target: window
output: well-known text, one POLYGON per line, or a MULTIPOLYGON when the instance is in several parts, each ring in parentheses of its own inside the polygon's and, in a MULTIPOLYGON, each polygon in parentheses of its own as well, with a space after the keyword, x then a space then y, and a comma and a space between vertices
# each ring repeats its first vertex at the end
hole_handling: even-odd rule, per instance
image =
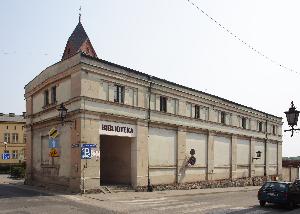
POLYGON ((160 96, 160 111, 165 112, 167 112, 167 98, 163 96, 160 96))
POLYGON ((274 125, 272 126, 273 130, 273 134, 276 135, 276 126, 274 125))
POLYGON ((49 105, 49 92, 50 91, 46 90, 44 92, 44 106, 49 105))
POLYGON ((12 153, 12 159, 17 159, 18 157, 18 151, 17 150, 13 150, 12 153))
POLYGON ((4 142, 10 143, 10 134, 8 133, 4 133, 4 142))
POLYGON ((226 123, 226 114, 223 110, 221 113, 221 123, 224 124, 226 123))
POLYGON ((23 136, 23 142, 25 145, 26 142, 26 138, 27 140, 26 135, 25 133, 23 136))
POLYGON ((18 133, 13 133, 12 136, 12 143, 18 143, 18 133))
POLYGON ((52 104, 57 102, 56 97, 56 86, 53 86, 51 89, 51 102, 52 104))
POLYGON ((246 129, 246 118, 244 116, 242 119, 242 128, 245 129, 246 129))
POLYGON ((114 102, 120 103, 124 103, 125 88, 124 86, 116 85, 115 84, 114 98, 114 102))
POLYGON ((259 121, 258 124, 258 131, 261 132, 262 132, 262 124, 263 126, 262 122, 259 121))
POLYGON ((6 126, 6 129, 8 129, 8 126, 6 126))
POLYGON ((200 117, 200 106, 199 105, 195 105, 195 113, 194 117, 197 119, 201 118, 200 117))
POLYGON ((204 120, 208 120, 208 114, 209 110, 208 107, 201 107, 200 114, 200 119, 204 120))
POLYGON ((15 131, 16 130, 16 126, 14 126, 15 131))
POLYGON ((192 112, 192 104, 190 103, 186 103, 186 116, 189 117, 193 117, 192 112))

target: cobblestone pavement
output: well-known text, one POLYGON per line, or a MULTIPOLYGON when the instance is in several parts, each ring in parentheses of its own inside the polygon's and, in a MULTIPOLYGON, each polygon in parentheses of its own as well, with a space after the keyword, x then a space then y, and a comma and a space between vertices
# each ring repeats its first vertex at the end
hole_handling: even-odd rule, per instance
POLYGON ((260 207, 257 198, 257 190, 252 190, 250 191, 241 191, 206 194, 174 196, 166 196, 146 198, 137 198, 124 199, 112 198, 106 201, 99 201, 98 204, 102 204, 104 206, 109 206, 116 211, 119 211, 123 213, 168 213, 173 214, 178 213, 189 213, 193 214, 203 213, 222 214, 226 213, 239 214, 261 214, 284 213, 300 213, 300 209, 299 208, 292 211, 288 210, 284 207, 276 205, 267 205, 263 208, 260 207))
POLYGON ((25 213, 33 214, 40 213, 54 214, 61 213, 131 213, 136 214, 143 213, 164 213, 168 214, 185 213, 203 213, 222 214, 226 213, 239 214, 261 214, 284 213, 289 213, 293 214, 300 213, 300 207, 292 211, 276 205, 268 205, 263 208, 259 207, 257 199, 257 190, 259 187, 244 187, 211 189, 205 189, 173 191, 159 191, 150 193, 144 192, 122 192, 120 193, 72 195, 64 193, 52 193, 44 189, 28 186, 24 186, 22 180, 11 180, 9 177, 0 175, 0 214, 25 213))

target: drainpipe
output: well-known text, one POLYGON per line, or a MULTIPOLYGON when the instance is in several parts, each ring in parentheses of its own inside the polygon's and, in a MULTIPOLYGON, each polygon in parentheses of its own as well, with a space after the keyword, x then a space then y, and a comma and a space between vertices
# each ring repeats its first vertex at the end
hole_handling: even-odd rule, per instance
POLYGON ((267 149, 268 133, 268 114, 266 114, 266 121, 265 125, 266 123, 265 132, 265 146, 264 144, 265 150, 265 158, 264 163, 265 167, 263 168, 265 168, 264 172, 264 176, 267 176, 267 172, 266 174, 267 170, 267 149))
POLYGON ((150 127, 151 113, 151 107, 150 109, 151 105, 150 106, 151 102, 151 94, 152 84, 153 84, 151 80, 151 76, 149 74, 148 78, 150 83, 148 91, 149 91, 148 106, 148 116, 147 121, 148 119, 147 123, 148 129, 148 177, 147 192, 152 192, 153 190, 153 188, 151 184, 150 175, 150 161, 149 144, 149 131, 150 127))

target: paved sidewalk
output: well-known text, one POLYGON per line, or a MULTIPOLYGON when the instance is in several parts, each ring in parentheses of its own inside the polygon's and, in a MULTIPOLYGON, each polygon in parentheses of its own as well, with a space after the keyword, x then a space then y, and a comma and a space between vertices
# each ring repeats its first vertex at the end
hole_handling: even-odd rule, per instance
POLYGON ((161 196, 167 197, 188 196, 192 195, 211 194, 218 193, 235 192, 256 191, 261 187, 259 186, 248 186, 246 187, 238 187, 220 188, 202 189, 180 190, 155 191, 153 192, 129 192, 109 193, 105 194, 101 193, 95 194, 87 194, 81 195, 84 197, 96 200, 103 201, 126 199, 130 200, 131 199, 135 199, 140 198, 138 199, 152 198, 163 197, 161 196))
MULTIPOLYGON (((210 194, 220 193, 235 192, 257 191, 261 186, 248 186, 246 187, 240 187, 218 188, 202 189, 180 190, 168 190, 164 191, 144 192, 127 192, 109 193, 105 194, 101 193, 91 194, 84 194, 80 195, 80 194, 73 195, 77 197, 82 198, 92 199, 100 201, 109 201, 120 200, 127 199, 125 200, 138 199, 144 199, 166 197, 189 196, 193 195, 210 194)), ((34 186, 23 185, 24 180, 18 180, 12 179, 7 175, 0 175, 0 185, 5 184, 18 185, 19 188, 24 189, 29 189, 34 190, 40 192, 47 193, 55 195, 68 196, 72 195, 67 193, 62 191, 51 190, 34 186)))

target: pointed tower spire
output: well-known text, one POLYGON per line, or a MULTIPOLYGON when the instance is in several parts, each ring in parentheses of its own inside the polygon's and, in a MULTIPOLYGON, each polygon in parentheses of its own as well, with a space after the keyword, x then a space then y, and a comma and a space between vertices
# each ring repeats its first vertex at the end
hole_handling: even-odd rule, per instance
POLYGON ((81 6, 79 10, 80 11, 79 16, 79 21, 76 27, 71 35, 68 40, 62 57, 62 60, 64 60, 74 55, 79 52, 81 52, 85 53, 85 54, 93 57, 97 57, 97 55, 91 43, 89 38, 86 33, 82 25, 81 20, 81 6))

